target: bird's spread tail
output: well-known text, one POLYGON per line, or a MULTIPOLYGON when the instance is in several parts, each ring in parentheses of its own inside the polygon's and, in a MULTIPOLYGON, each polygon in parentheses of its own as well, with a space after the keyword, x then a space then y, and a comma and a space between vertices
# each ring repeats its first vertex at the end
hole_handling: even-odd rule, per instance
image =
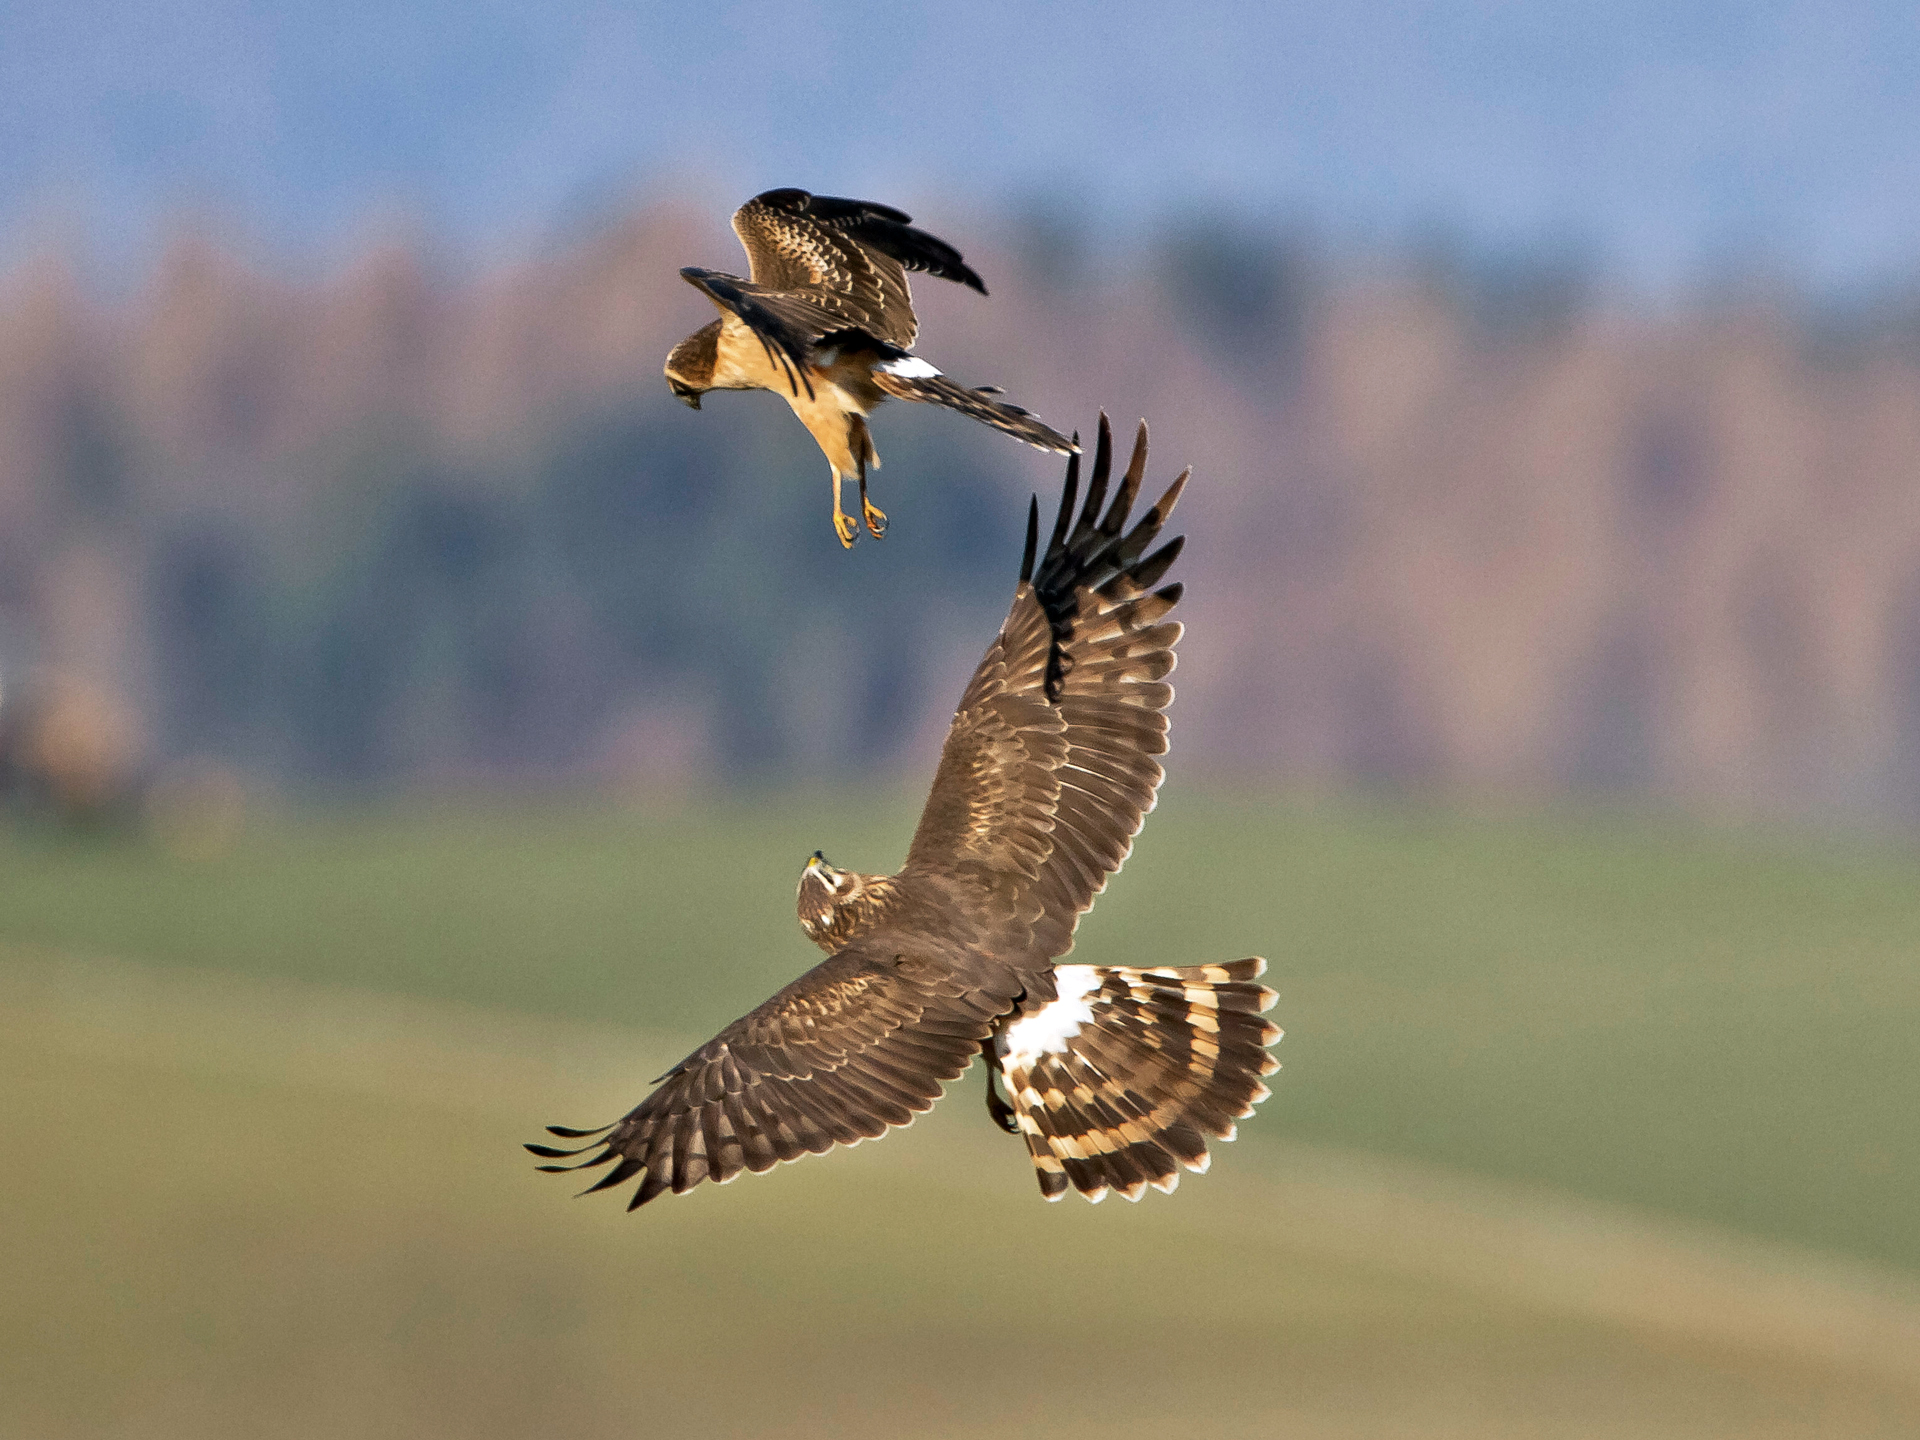
POLYGON ((1136 1201, 1148 1185, 1169 1193, 1178 1184, 1180 1166, 1199 1173, 1209 1164, 1205 1137, 1232 1140, 1237 1126, 1269 1092, 1261 1079, 1279 1067, 1267 1050, 1283 1033, 1261 1015, 1277 1001, 1275 992, 1255 982, 1266 962, 1251 958, 1220 965, 1144 968, 1063 965, 1054 970, 1058 997, 1023 1014, 996 1042, 997 1059, 1046 1199, 1058 1200, 1070 1185, 1097 1203, 1111 1188, 1136 1201))
POLYGON ((1078 443, 1052 429, 1023 408, 995 399, 993 390, 965 388, 917 356, 905 355, 876 364, 870 373, 874 383, 886 393, 899 399, 927 402, 951 408, 1013 436, 1041 450, 1065 454, 1079 453, 1078 443))

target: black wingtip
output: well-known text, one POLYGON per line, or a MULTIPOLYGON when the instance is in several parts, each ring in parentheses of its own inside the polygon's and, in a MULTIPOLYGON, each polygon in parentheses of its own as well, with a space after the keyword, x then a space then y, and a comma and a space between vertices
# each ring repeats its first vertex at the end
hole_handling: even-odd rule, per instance
POLYGON ((600 1142, 594 1141, 587 1145, 574 1149, 561 1149, 541 1144, 527 1143, 522 1147, 531 1153, 542 1158, 553 1159, 571 1158, 591 1149, 600 1142))
POLYGON ((1156 523, 1164 523, 1172 514, 1192 474, 1192 470, 1190 466, 1180 473, 1151 509, 1150 516, 1156 523))
POLYGON ((1141 420, 1127 468, 1099 527, 1101 534, 1110 539, 1120 537, 1137 496, 1144 473, 1148 450, 1146 422, 1141 420))
POLYGON ((1185 536, 1177 536, 1152 554, 1129 569, 1127 578, 1141 590, 1151 589, 1164 575, 1178 557, 1184 547, 1185 536))
POLYGON ((1128 466, 1101 515, 1112 476, 1113 453, 1111 424, 1103 411, 1085 496, 1080 494, 1078 458, 1070 459, 1051 541, 1042 549, 1037 547, 1037 502, 1030 503, 1028 547, 1023 560, 1023 578, 1029 580, 1055 631, 1056 652, 1049 657, 1046 690, 1049 700, 1056 700, 1066 679, 1057 650, 1069 634, 1078 593, 1091 591, 1110 601, 1126 601, 1150 590, 1167 600, 1177 600, 1184 588, 1179 585, 1153 590, 1184 549, 1184 537, 1176 536, 1158 545, 1164 526, 1191 475, 1190 467, 1173 480, 1159 500, 1129 527, 1127 522, 1144 476, 1148 454, 1148 434, 1144 420, 1137 431, 1128 466))
POLYGON ((965 264, 960 252, 949 243, 911 224, 912 217, 903 211, 873 202, 839 197, 811 195, 799 190, 770 191, 756 199, 773 208, 806 216, 899 261, 905 268, 962 284, 985 296, 988 290, 978 274, 965 264))
POLYGON ((757 203, 797 213, 805 213, 814 199, 811 193, 800 187, 778 187, 756 194, 749 203, 757 203))
POLYGON ((669 1182, 662 1178, 658 1172, 650 1170, 647 1174, 626 1206, 627 1212, 631 1213, 669 1189, 669 1182))
POLYGON ((1037 495, 1030 497, 1030 505, 1023 557, 1019 578, 1021 583, 1025 584, 1031 581, 1037 552, 1038 524, 1038 506, 1037 495))
POLYGON ((613 1128, 611 1121, 609 1124, 590 1129, 577 1129, 554 1125, 546 1127, 548 1133, 567 1139, 584 1138, 602 1134, 613 1128))
POLYGON ((1080 546, 1087 536, 1098 528, 1101 508, 1105 501, 1111 474, 1112 445, 1111 428, 1107 415, 1103 410, 1100 414, 1093 465, 1080 515, 1067 542, 1070 550, 1080 546))
POLYGON ((1061 544, 1066 534, 1078 494, 1081 453, 1079 446, 1079 434, 1076 430, 1073 437, 1075 448, 1069 458, 1060 506, 1049 542, 1047 554, 1051 555, 1061 544))
POLYGON ((600 1192, 618 1185, 630 1179, 644 1168, 644 1161, 631 1157, 622 1157, 619 1164, 606 1175, 600 1178, 595 1184, 580 1192, 582 1196, 600 1192))
MULTIPOLYGON (((539 1173, 567 1173, 597 1169, 611 1162, 619 1155, 610 1145, 600 1144, 596 1150, 595 1146, 582 1147, 596 1152, 571 1164, 551 1163, 535 1166, 539 1173)), ((535 1154, 550 1153, 565 1158, 577 1155, 581 1152, 544 1152, 538 1147, 528 1146, 535 1154)))

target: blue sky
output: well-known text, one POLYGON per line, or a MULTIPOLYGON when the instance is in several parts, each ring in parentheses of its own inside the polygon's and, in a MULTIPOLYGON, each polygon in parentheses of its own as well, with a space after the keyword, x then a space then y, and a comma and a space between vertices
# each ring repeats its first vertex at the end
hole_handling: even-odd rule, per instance
POLYGON ((962 7, 903 3, 646 5, 340 0, 327 4, 0 1, 0 244, 17 249, 53 222, 78 229, 105 265, 137 264, 178 211, 217 215, 278 252, 325 258, 385 218, 412 214, 454 254, 479 258, 528 249, 587 215, 662 187, 690 185, 722 206, 775 183, 912 203, 954 193, 990 205, 1057 196, 1095 227, 1126 236, 1194 202, 1310 224, 1339 244, 1386 243, 1438 228, 1499 252, 1572 247, 1637 286, 1685 284, 1731 261, 1841 288, 1920 271, 1920 26, 1906 5, 1527 0, 1471 5, 977 3, 962 7))

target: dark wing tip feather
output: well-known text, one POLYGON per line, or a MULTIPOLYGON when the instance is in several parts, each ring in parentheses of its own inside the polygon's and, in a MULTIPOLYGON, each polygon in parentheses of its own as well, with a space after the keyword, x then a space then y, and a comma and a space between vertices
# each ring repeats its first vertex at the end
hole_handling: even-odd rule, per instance
POLYGON ((1019 578, 1022 585, 1031 582, 1034 562, 1036 557, 1038 532, 1038 506, 1037 495, 1030 497, 1030 505, 1023 556, 1019 578))
POLYGON ((879 203, 835 196, 816 195, 797 187, 785 187, 764 192, 755 198, 758 202, 793 214, 806 215, 825 221, 841 221, 874 218, 904 225, 911 223, 912 216, 902 211, 879 203))
POLYGON ((1063 488, 1062 498, 1048 546, 1047 554, 1050 558, 1061 548, 1073 511, 1078 491, 1081 453, 1079 449, 1079 431, 1072 436, 1075 448, 1070 456, 1063 488))
POLYGON ((576 1129, 553 1125, 546 1127, 548 1133, 566 1139, 583 1138, 603 1134, 612 1129, 614 1124, 610 1123, 593 1129, 576 1129))
POLYGON ((759 193, 749 203, 756 203, 796 213, 804 213, 813 198, 810 193, 799 187, 779 187, 759 193))
POLYGON ((1143 476, 1149 448, 1149 424, 1143 416, 1138 423, 1133 451, 1129 461, 1128 474, 1133 477, 1137 486, 1139 478, 1143 476))
POLYGON ((1077 549, 1089 535, 1099 528, 1100 509, 1104 502, 1110 478, 1112 452, 1111 427, 1107 416, 1103 410, 1100 414, 1094 463, 1081 513, 1067 544, 1069 550, 1077 549))
POLYGON ((835 229, 899 262, 906 268, 963 284, 985 296, 988 292, 980 276, 964 262, 958 249, 928 232, 912 227, 910 214, 890 206, 844 197, 814 195, 796 187, 766 191, 747 204, 758 204, 835 229))
POLYGON ((643 1160, 624 1155, 615 1167, 593 1185, 580 1192, 582 1196, 599 1192, 616 1186, 630 1179, 643 1168, 643 1160))
POLYGON ((1190 477, 1191 469, 1183 471, 1149 510, 1129 530, 1126 525, 1145 473, 1148 433, 1142 421, 1125 474, 1102 514, 1111 477, 1112 449, 1110 424, 1103 412, 1085 499, 1079 495, 1077 457, 1071 458, 1054 530, 1044 552, 1036 556, 1031 581, 1061 641, 1066 640, 1079 589, 1097 590, 1123 575, 1136 591, 1148 589, 1162 577, 1180 553, 1185 537, 1174 537, 1142 561, 1141 557, 1156 541, 1190 477))
MULTIPOLYGON (((1184 546, 1185 536, 1177 536, 1151 555, 1130 568, 1127 573, 1130 581, 1141 590, 1151 589, 1164 575, 1178 557, 1184 546)), ((1177 591, 1183 588, 1177 585, 1169 588, 1177 591)))
POLYGON ((659 1178, 651 1172, 636 1190, 625 1209, 630 1213, 652 1200, 668 1188, 667 1182, 659 1178))
MULTIPOLYGON (((1121 570, 1130 568, 1156 539, 1179 498, 1190 475, 1190 470, 1178 477, 1158 502, 1146 512, 1132 530, 1109 544, 1106 554, 1112 565, 1121 570)), ((1102 532, 1117 534, 1126 519, 1123 511, 1110 531, 1102 532)))
POLYGON ((1143 519, 1152 519, 1158 524, 1163 524, 1172 514, 1192 474, 1192 467, 1187 467, 1177 477, 1143 519))
POLYGON ((540 1173, 564 1173, 597 1168, 610 1162, 616 1158, 618 1152, 609 1145, 601 1149, 598 1153, 571 1165, 559 1164, 547 1164, 534 1167, 540 1173))
POLYGON ((1119 490, 1116 494, 1100 527, 1101 532, 1110 538, 1119 536, 1123 531, 1127 517, 1136 499, 1143 478, 1148 446, 1147 425, 1143 418, 1139 425, 1132 453, 1119 490))

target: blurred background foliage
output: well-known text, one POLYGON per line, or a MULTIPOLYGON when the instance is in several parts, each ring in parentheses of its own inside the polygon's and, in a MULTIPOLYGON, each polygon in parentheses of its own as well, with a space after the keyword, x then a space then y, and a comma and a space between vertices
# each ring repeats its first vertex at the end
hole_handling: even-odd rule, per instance
MULTIPOLYGON (((99 298, 53 253, 24 260, 0 287, 0 450, 0 682, 24 702, 47 675, 117 716, 134 771, 210 758, 265 786, 619 778, 642 786, 923 769, 942 714, 1009 589, 1027 492, 1055 493, 1059 467, 944 414, 894 405, 879 417, 878 497, 899 523, 850 557, 823 537, 824 469, 772 396, 718 396, 697 416, 671 403, 657 374, 664 350, 702 314, 675 267, 731 253, 720 219, 656 198, 543 256, 475 274, 439 274, 415 243, 381 242, 318 280, 277 280, 203 232, 184 232, 133 293, 99 298)), ((1891 300, 1872 328, 1842 326, 1810 299, 1752 292, 1655 315, 1621 309, 1576 258, 1480 259, 1437 241, 1363 266, 1295 233, 1218 212, 1171 223, 1133 255, 1050 263, 993 214, 922 217, 964 241, 997 289, 990 301, 922 285, 929 353, 970 382, 998 381, 1060 425, 1091 430, 1094 406, 1157 418, 1157 473, 1197 464, 1180 748, 1193 772, 1323 788, 1378 783, 1457 793, 1644 795, 1744 813, 1909 821, 1920 800, 1920 347, 1891 300)))

